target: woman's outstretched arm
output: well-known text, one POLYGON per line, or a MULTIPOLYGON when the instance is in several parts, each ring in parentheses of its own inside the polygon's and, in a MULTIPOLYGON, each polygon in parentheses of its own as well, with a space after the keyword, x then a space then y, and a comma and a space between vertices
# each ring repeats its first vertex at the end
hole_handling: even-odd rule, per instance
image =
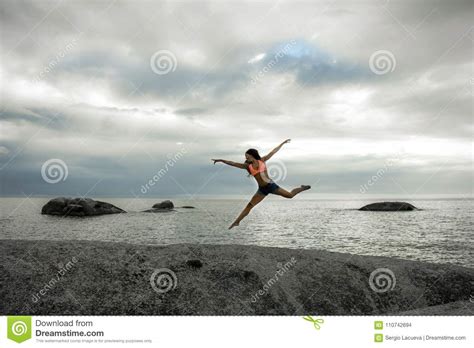
POLYGON ((261 158, 263 159, 261 160, 265 161, 269 160, 274 154, 280 150, 283 145, 290 142, 291 140, 292 139, 288 139, 284 141, 279 145, 275 148, 269 153, 261 158))
POLYGON ((242 169, 246 169, 246 165, 242 163, 239 163, 222 159, 212 159, 213 162, 214 160, 214 164, 221 162, 228 165, 242 169))

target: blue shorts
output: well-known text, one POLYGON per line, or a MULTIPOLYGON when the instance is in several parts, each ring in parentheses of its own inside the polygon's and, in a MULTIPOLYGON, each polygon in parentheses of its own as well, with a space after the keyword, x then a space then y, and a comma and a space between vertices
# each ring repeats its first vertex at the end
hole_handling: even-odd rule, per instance
POLYGON ((262 194, 265 196, 271 193, 273 194, 279 187, 276 183, 272 182, 271 182, 264 186, 260 186, 257 192, 258 193, 262 194))

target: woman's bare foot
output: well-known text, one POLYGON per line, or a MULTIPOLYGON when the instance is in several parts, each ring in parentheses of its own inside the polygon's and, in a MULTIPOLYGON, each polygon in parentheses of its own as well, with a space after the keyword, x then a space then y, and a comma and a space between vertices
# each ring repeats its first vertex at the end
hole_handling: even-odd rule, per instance
POLYGON ((236 226, 239 226, 239 222, 235 222, 228 228, 229 230, 236 226))
POLYGON ((311 189, 311 186, 309 185, 301 185, 301 187, 303 190, 303 191, 311 189))

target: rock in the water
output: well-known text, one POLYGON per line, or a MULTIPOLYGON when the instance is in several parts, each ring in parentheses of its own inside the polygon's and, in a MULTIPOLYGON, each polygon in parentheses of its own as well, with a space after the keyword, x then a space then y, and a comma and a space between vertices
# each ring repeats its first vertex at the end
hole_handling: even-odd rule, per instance
POLYGON ((165 200, 165 201, 158 203, 155 204, 151 207, 154 209, 163 209, 167 210, 172 209, 174 208, 174 204, 169 200, 165 200))
POLYGON ((193 209, 196 207, 192 206, 182 206, 180 208, 189 209, 193 209))
POLYGON ((51 200, 42 207, 42 214, 50 215, 73 216, 92 216, 108 214, 125 213, 125 211, 109 203, 98 201, 88 198, 71 198, 59 197, 51 200))
POLYGON ((154 204, 152 207, 152 209, 145 210, 144 212, 166 212, 173 211, 174 207, 174 204, 169 200, 165 200, 165 201, 158 203, 154 204))
POLYGON ((392 212, 399 211, 411 211, 419 209, 409 203, 403 202, 379 202, 377 203, 373 203, 365 206, 359 209, 359 210, 364 211, 394 211, 392 212))

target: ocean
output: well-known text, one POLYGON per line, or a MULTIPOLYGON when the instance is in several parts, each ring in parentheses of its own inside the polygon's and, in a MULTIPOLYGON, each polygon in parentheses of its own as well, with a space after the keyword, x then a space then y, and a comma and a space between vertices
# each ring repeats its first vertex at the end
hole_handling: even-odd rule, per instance
POLYGON ((248 201, 248 198, 236 199, 173 199, 175 206, 192 205, 196 209, 179 209, 165 213, 149 213, 139 212, 164 199, 94 198, 115 204, 129 213, 82 218, 40 215, 41 207, 51 198, 0 198, 0 239, 39 240, 80 240, 162 245, 181 243, 216 244, 237 244, 292 248, 315 249, 364 255, 384 256, 438 263, 449 263, 474 268, 473 231, 473 199, 421 199, 408 201, 423 210, 410 212, 363 212, 356 209, 374 201, 360 200, 348 200, 286 199, 271 196, 257 206, 239 226, 231 230, 227 229, 248 201))

